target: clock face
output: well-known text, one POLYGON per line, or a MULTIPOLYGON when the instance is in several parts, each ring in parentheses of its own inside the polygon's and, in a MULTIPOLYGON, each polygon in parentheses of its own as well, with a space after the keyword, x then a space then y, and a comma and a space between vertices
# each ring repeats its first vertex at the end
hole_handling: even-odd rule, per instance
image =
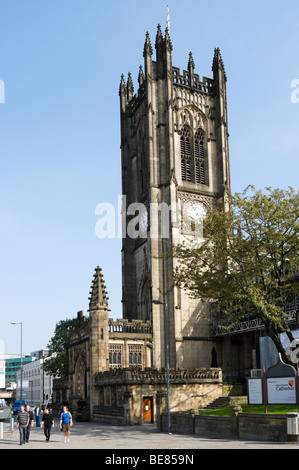
POLYGON ((205 218, 207 213, 205 207, 200 203, 196 203, 192 202, 194 203, 187 203, 184 207, 184 217, 191 220, 192 218, 193 223, 200 223, 202 224, 205 218))
POLYGON ((203 226, 204 220, 207 214, 207 210, 202 203, 193 202, 184 204, 183 209, 183 222, 182 226, 183 230, 183 235, 189 238, 191 243, 198 242, 203 239, 203 226))
POLYGON ((147 210, 145 210, 140 217, 139 222, 139 230, 140 236, 141 238, 145 238, 147 236, 148 222, 148 215, 147 210))

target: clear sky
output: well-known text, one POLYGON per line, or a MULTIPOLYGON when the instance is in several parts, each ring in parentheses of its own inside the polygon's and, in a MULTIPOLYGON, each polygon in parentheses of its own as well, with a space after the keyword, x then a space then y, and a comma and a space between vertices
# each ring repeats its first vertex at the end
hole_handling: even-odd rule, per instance
MULTIPOLYGON (((136 92, 139 65, 143 63, 143 47, 147 30, 154 46, 158 22, 165 31, 167 15, 167 1, 155 0, 141 2, 136 0, 105 2, 101 0, 0 0, 0 79, 5 83, 5 103, 0 104, 0 343, 0 352, 19 354, 19 327, 10 325, 10 321, 23 321, 23 352, 28 354, 47 345, 59 320, 75 317, 79 309, 87 313, 89 292, 94 269, 98 264, 102 267, 110 299, 111 317, 121 318, 121 243, 119 239, 101 240, 94 234, 98 217, 94 212, 98 204, 106 202, 116 205, 121 190, 119 104, 118 92, 121 74, 131 72, 136 92)), ((228 78, 228 92, 231 174, 233 191, 241 191, 250 183, 261 189, 267 186, 298 189, 299 119, 299 103, 291 102, 291 82, 299 78, 299 33, 298 0, 270 0, 243 2, 232 0, 207 2, 196 0, 169 0, 170 18, 170 34, 173 46, 173 65, 185 70, 192 50, 196 74, 212 77, 211 66, 215 47, 220 47, 228 78)))

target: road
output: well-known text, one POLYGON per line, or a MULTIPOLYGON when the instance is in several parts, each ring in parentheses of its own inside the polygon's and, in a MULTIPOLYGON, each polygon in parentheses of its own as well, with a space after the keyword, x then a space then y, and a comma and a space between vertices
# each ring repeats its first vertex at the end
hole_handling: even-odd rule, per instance
POLYGON ((88 423, 75 423, 71 431, 70 439, 70 443, 64 443, 64 437, 59 428, 57 419, 51 434, 51 441, 46 443, 42 429, 33 427, 32 429, 29 443, 21 446, 19 444, 19 432, 16 428, 13 434, 4 432, 4 438, 0 443, 0 450, 5 449, 18 449, 22 450, 29 449, 99 449, 115 450, 115 455, 121 455, 122 450, 131 449, 143 449, 147 450, 151 449, 158 450, 171 449, 175 450, 226 449, 236 450, 243 449, 299 449, 299 445, 291 443, 287 444, 238 440, 204 438, 197 436, 161 433, 157 431, 155 425, 148 425, 128 427, 104 425, 92 422, 88 423))

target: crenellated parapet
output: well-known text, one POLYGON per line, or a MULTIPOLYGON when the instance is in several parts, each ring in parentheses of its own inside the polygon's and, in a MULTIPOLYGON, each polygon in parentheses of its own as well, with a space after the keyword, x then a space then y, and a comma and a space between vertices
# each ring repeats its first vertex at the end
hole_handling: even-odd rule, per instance
MULTIPOLYGON (((158 384, 166 383, 167 377, 165 369, 158 370, 151 368, 147 368, 144 370, 137 368, 124 368, 122 369, 116 369, 97 373, 95 377, 95 386, 102 386, 106 383, 121 383, 125 385, 130 384, 141 384, 143 383, 158 384)), ((199 369, 182 369, 174 370, 170 369, 169 374, 169 379, 172 384, 203 383, 215 382, 221 384, 222 382, 222 370, 218 368, 210 369, 201 368, 199 369)))
POLYGON ((134 320, 130 321, 126 319, 116 319, 118 320, 109 319, 108 324, 109 334, 118 333, 128 333, 152 335, 152 322, 150 321, 143 322, 142 320, 134 320))
POLYGON ((192 75, 189 70, 183 70, 183 72, 181 75, 180 69, 176 67, 173 67, 173 83, 176 85, 185 86, 183 87, 192 88, 198 91, 209 94, 213 94, 213 90, 214 82, 212 79, 204 77, 200 81, 200 76, 194 73, 194 71, 192 75))

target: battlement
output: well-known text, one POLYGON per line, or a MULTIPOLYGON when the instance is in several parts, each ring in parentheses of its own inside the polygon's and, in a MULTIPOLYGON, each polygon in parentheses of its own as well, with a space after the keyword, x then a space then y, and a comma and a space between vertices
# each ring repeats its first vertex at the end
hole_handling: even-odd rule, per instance
MULTIPOLYGON (((155 384, 166 383, 167 378, 166 369, 159 370, 152 368, 148 368, 144 370, 133 368, 116 369, 108 371, 100 372, 95 375, 95 382, 96 386, 101 386, 108 382, 120 383, 124 384, 131 383, 146 383, 155 384)), ((211 381, 222 383, 222 370, 217 368, 209 369, 201 368, 203 369, 182 369, 176 370, 170 369, 169 376, 171 383, 207 383, 211 381)))
POLYGON ((108 329, 109 333, 128 333, 152 335, 152 323, 149 321, 144 322, 141 320, 134 320, 130 321, 126 319, 116 319, 118 320, 108 319, 108 329))
POLYGON ((180 73, 180 69, 176 67, 173 67, 173 82, 175 85, 179 85, 194 89, 206 93, 211 94, 213 93, 214 81, 211 79, 203 77, 203 81, 200 81, 200 78, 198 74, 191 74, 189 71, 183 70, 183 74, 180 73))

